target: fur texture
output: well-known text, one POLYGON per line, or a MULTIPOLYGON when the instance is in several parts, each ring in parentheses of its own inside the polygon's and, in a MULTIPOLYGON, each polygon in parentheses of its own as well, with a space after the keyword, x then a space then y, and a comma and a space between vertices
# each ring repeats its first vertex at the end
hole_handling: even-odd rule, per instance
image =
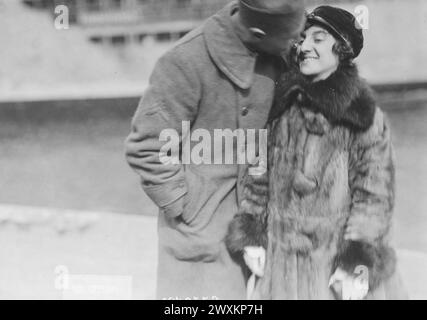
POLYGON ((358 76, 358 70, 353 64, 349 66, 340 66, 338 70, 325 80, 311 83, 309 79, 296 70, 292 70, 282 76, 277 91, 276 103, 271 112, 270 116, 270 120, 279 117, 289 105, 289 104, 298 93, 302 93, 302 104, 307 107, 317 112, 321 112, 332 124, 348 126, 354 130, 366 130, 372 125, 376 106, 374 97, 372 91, 365 81, 358 76))
POLYGON ((233 220, 229 227, 228 234, 227 233, 226 243, 229 250, 233 255, 242 254, 244 247, 249 246, 261 246, 265 248, 267 247, 267 234, 265 228, 265 223, 261 215, 255 215, 246 213, 242 213, 237 215, 233 220), (244 232, 240 231, 244 230, 244 232))
POLYGON ((268 199, 268 178, 266 173, 260 176, 251 176, 246 173, 243 179, 244 179, 243 199, 240 205, 239 212, 230 223, 225 241, 227 247, 230 252, 234 256, 241 254, 245 246, 261 246, 267 248, 266 216, 266 212, 268 199))
POLYGON ((333 269, 340 267, 350 273, 354 273, 356 268, 361 265, 368 267, 369 271, 369 285, 371 290, 378 288, 381 283, 392 276, 395 271, 396 265, 396 255, 393 249, 383 244, 373 245, 368 243, 349 241, 344 241, 334 260, 333 269))
POLYGON ((264 277, 260 279, 258 289, 259 298, 274 299, 327 299, 332 297, 327 284, 329 278, 339 266, 352 273, 358 265, 366 265, 369 269, 370 294, 374 292, 395 273, 395 254, 387 241, 394 203, 394 161, 388 125, 381 111, 376 107, 374 98, 367 84, 359 78, 356 66, 348 66, 340 68, 326 80, 311 84, 306 78, 294 72, 287 73, 281 78, 275 105, 270 114, 267 127, 269 131, 268 150, 268 172, 262 177, 246 177, 244 183, 244 196, 239 213, 230 224, 226 244, 233 255, 240 254, 245 246, 264 246, 267 250, 267 263, 264 277), (351 218, 361 231, 362 237, 358 242, 344 241, 343 236, 347 223, 351 218), (266 179, 269 183, 266 193, 266 179))

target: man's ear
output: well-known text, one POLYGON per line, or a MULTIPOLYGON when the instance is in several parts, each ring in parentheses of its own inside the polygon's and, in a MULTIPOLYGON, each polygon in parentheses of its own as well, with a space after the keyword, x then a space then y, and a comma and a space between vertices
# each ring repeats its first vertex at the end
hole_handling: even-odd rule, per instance
POLYGON ((263 39, 266 35, 266 34, 262 29, 254 27, 250 27, 249 29, 254 36, 259 39, 263 39))

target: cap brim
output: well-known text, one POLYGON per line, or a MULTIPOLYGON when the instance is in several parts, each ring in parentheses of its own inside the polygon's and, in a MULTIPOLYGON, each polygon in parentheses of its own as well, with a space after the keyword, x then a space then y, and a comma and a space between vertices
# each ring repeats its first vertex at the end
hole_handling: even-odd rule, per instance
POLYGON ((337 29, 324 19, 321 17, 313 14, 309 14, 306 18, 308 23, 321 25, 331 32, 334 36, 338 37, 341 40, 345 42, 348 46, 352 48, 350 41, 345 38, 337 29))

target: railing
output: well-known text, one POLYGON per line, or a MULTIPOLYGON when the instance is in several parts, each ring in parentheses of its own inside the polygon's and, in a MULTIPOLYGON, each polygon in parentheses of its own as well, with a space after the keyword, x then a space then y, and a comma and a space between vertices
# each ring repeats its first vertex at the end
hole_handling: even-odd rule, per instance
POLYGON ((85 0, 79 0, 76 7, 80 22, 84 24, 98 23, 133 22, 137 20, 141 22, 165 22, 181 20, 203 20, 215 13, 232 0, 194 0, 190 1, 176 0, 152 0, 144 2, 136 0, 131 0, 123 1, 122 7, 113 7, 109 5, 99 3, 95 11, 93 5, 89 8, 85 0))
POLYGON ((159 0, 143 6, 142 10, 144 19, 147 21, 160 21, 183 20, 187 19, 194 20, 202 20, 215 13, 228 3, 231 1, 229 0, 196 0, 186 3, 181 3, 178 1, 164 1, 159 0))
MULTIPOLYGON (((148 23, 155 22, 167 22, 181 20, 193 20, 197 21, 205 19, 218 11, 233 0, 147 0, 143 1, 137 0, 122 0, 120 5, 110 0, 56 0, 57 2, 66 1, 76 3, 77 15, 81 17, 80 22, 84 24, 111 23, 144 22, 148 23)), ((343 3, 360 2, 360 0, 306 0, 307 6, 316 6, 322 4, 334 4, 343 3)))

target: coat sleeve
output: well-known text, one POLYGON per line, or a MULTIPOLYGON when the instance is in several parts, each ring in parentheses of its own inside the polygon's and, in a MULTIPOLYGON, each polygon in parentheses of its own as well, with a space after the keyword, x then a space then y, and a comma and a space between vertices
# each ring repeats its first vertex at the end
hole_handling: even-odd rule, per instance
POLYGON ((355 134, 353 143, 350 148, 349 181, 351 192, 352 202, 349 220, 356 224, 361 232, 362 239, 358 241, 342 241, 335 262, 335 267, 341 267, 352 274, 357 266, 362 265, 369 267, 369 281, 371 290, 377 287, 381 281, 391 276, 395 269, 395 254, 393 249, 388 246, 388 234, 390 229, 395 196, 395 169, 394 152, 391 142, 389 126, 381 110, 377 108, 373 125, 365 132, 355 134))
POLYGON ((187 192, 187 188, 183 168, 180 163, 173 163, 165 164, 160 161, 160 151, 167 141, 160 141, 160 136, 163 130, 167 129, 171 132, 176 131, 181 146, 182 139, 182 121, 193 121, 197 115, 201 85, 196 71, 187 58, 173 50, 159 59, 150 78, 149 86, 143 95, 132 121, 131 132, 125 141, 126 157, 128 162, 140 177, 143 189, 156 205, 164 209, 166 214, 172 217, 180 215, 183 209, 183 197, 187 192))

